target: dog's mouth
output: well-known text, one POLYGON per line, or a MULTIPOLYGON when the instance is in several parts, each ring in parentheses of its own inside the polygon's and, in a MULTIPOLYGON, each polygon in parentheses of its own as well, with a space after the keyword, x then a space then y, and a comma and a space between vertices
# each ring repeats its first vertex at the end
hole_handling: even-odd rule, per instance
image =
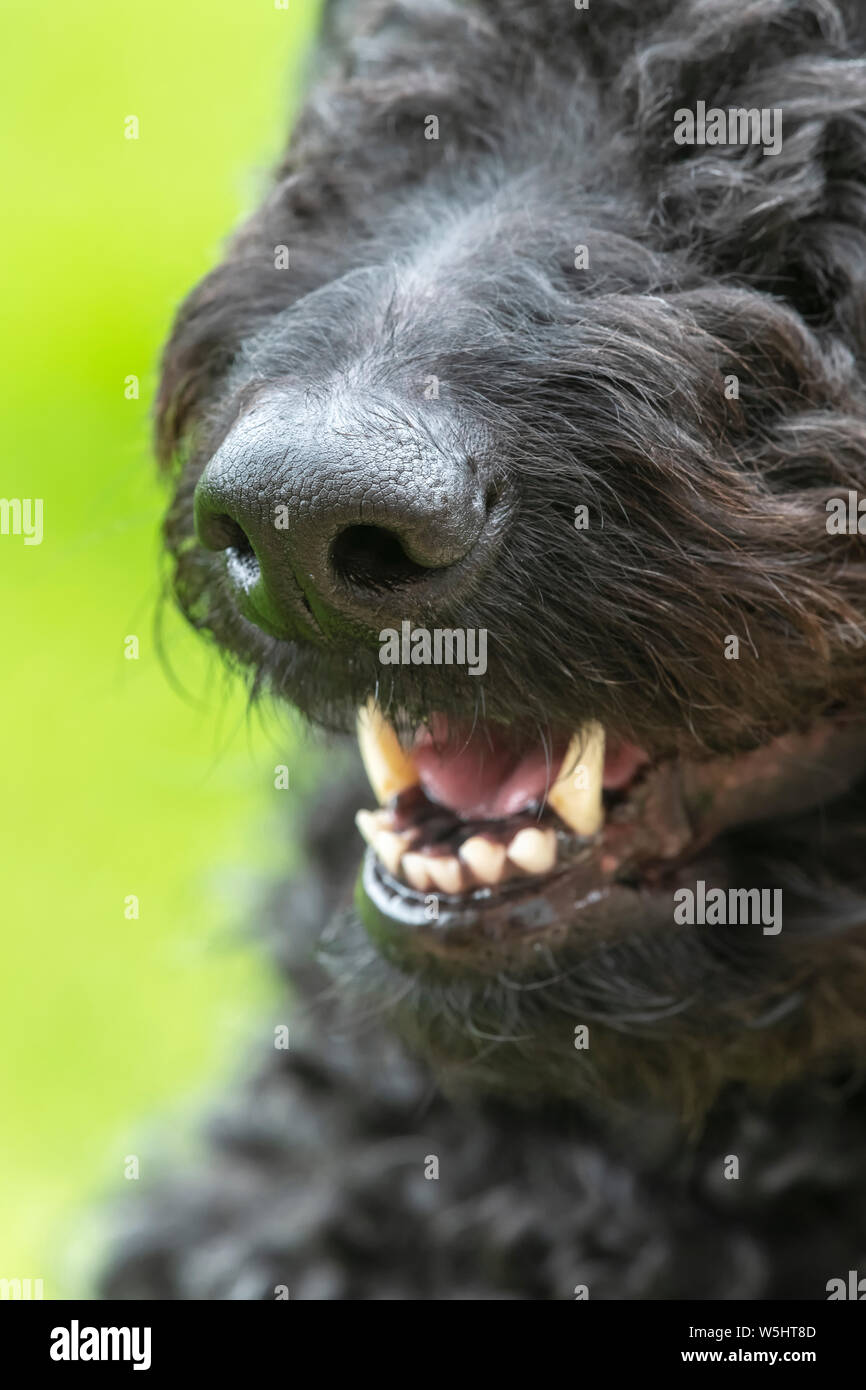
POLYGON ((802 733, 785 734, 752 751, 726 758, 654 757, 636 744, 610 737, 598 723, 589 723, 569 737, 521 741, 512 731, 490 724, 463 725, 439 715, 403 740, 373 702, 359 716, 359 747, 380 808, 358 812, 357 825, 368 846, 363 879, 364 895, 379 916, 425 937, 425 946, 450 955, 485 941, 525 943, 605 920, 605 902, 617 904, 606 915, 621 913, 624 893, 643 895, 667 891, 682 871, 694 881, 698 857, 724 830, 810 809, 845 791, 866 769, 864 722, 842 713, 830 714, 802 733))
POLYGON ((603 728, 592 723, 569 741, 519 745, 494 726, 481 723, 467 729, 436 715, 406 750, 393 729, 372 705, 359 718, 359 741, 367 772, 382 809, 358 812, 357 826, 384 870, 403 885, 419 893, 441 893, 451 897, 491 895, 508 884, 551 875, 576 852, 597 841, 604 827, 606 794, 624 798, 649 757, 631 744, 606 745, 603 728))

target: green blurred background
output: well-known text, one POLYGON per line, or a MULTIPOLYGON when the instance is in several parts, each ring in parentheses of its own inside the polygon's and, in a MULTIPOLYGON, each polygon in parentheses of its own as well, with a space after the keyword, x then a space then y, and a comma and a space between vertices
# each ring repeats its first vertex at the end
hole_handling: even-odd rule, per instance
POLYGON ((0 535, 3 715, 0 726, 3 952, 0 970, 0 1278, 43 1278, 45 1298, 86 1295, 96 1239, 88 1212, 102 1193, 123 1189, 124 1155, 141 1154, 171 1114, 190 1129, 196 1102, 230 1070, 257 1003, 273 989, 242 931, 263 880, 287 864, 282 811, 310 780, 314 759, 287 720, 266 727, 247 713, 245 696, 170 610, 165 615, 163 644, 186 695, 172 687, 154 641, 154 621, 164 577, 159 555, 159 525, 165 497, 150 458, 149 417, 159 350, 179 298, 216 261, 223 238, 255 201, 296 104, 319 9, 318 0, 206 0, 151 0, 136 6, 109 0, 1 0, 0 25, 4 214, 2 225, 2 496, 44 498, 44 541, 37 547, 0 535), (294 768, 292 792, 274 790, 274 763, 294 768), (124 659, 124 638, 138 635, 140 659, 124 659), (125 919, 128 894, 140 896, 140 919, 125 919), (124 399, 128 375, 140 377, 140 399, 124 399), (140 139, 124 139, 124 118, 140 120, 140 139))

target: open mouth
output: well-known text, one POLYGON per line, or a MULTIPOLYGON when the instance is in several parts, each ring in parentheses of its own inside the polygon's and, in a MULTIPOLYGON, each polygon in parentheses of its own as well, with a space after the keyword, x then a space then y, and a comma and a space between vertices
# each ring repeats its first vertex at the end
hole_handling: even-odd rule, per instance
POLYGON ((359 718, 359 742, 366 769, 382 809, 358 812, 357 827, 390 876, 419 893, 441 893, 451 896, 489 894, 509 883, 549 875, 597 838, 605 823, 605 799, 625 792, 649 759, 640 749, 626 743, 606 748, 604 730, 592 723, 566 743, 519 747, 492 726, 459 727, 438 716, 416 735, 408 751, 402 747, 395 732, 372 705, 359 718))
POLYGON ((437 715, 403 742, 372 701, 358 717, 360 751, 380 808, 358 812, 357 825, 368 846, 363 888, 380 912, 404 925, 430 927, 429 895, 436 895, 436 927, 480 927, 488 934, 524 933, 585 916, 610 894, 655 892, 679 870, 695 872, 695 860, 722 832, 741 825, 811 809, 846 790, 866 768, 864 723, 841 712, 829 715, 802 733, 784 734, 749 752, 728 757, 655 759, 632 743, 607 737, 599 724, 590 723, 567 738, 521 743, 512 732, 489 724, 461 725, 437 715))

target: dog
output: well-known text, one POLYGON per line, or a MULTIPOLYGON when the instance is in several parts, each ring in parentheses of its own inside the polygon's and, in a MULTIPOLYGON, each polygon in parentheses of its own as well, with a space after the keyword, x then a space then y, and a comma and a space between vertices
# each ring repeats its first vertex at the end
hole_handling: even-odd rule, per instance
POLYGON ((866 13, 858 0, 361 0, 327 5, 311 90, 265 200, 181 309, 166 350, 157 406, 159 452, 174 481, 165 533, 182 611, 248 678, 252 694, 290 703, 339 741, 355 729, 371 792, 352 757, 306 814, 307 874, 277 893, 262 928, 293 994, 281 1018, 263 1020, 263 1055, 210 1127, 205 1171, 165 1178, 135 1203, 102 1277, 106 1297, 174 1299, 827 1299, 851 1269, 866 1272, 866 723, 866 13))

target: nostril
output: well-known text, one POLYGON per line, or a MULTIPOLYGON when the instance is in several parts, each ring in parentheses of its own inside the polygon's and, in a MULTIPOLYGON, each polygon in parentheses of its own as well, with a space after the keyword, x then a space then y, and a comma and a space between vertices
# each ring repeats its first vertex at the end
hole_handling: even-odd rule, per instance
POLYGON ((340 532, 331 545, 330 562, 333 569, 340 578, 359 587, 367 589, 390 590, 421 577, 429 575, 430 569, 414 561, 408 556, 397 534, 385 528, 372 525, 352 525, 340 532))
POLYGON ((214 551, 225 551, 232 550, 247 557, 253 554, 253 548, 245 529, 227 512, 212 510, 206 492, 199 487, 196 491, 195 508, 195 525, 198 538, 205 547, 214 551))
POLYGON ((230 516, 226 514, 213 518, 211 525, 212 536, 218 536, 221 542, 220 548, 233 551, 239 556, 246 558, 252 557, 254 553, 252 545, 244 529, 230 516))
POLYGON ((243 527, 227 514, 211 516, 208 520, 208 546, 225 552, 227 573, 237 589, 247 591, 254 587, 260 576, 259 562, 253 546, 243 527))

